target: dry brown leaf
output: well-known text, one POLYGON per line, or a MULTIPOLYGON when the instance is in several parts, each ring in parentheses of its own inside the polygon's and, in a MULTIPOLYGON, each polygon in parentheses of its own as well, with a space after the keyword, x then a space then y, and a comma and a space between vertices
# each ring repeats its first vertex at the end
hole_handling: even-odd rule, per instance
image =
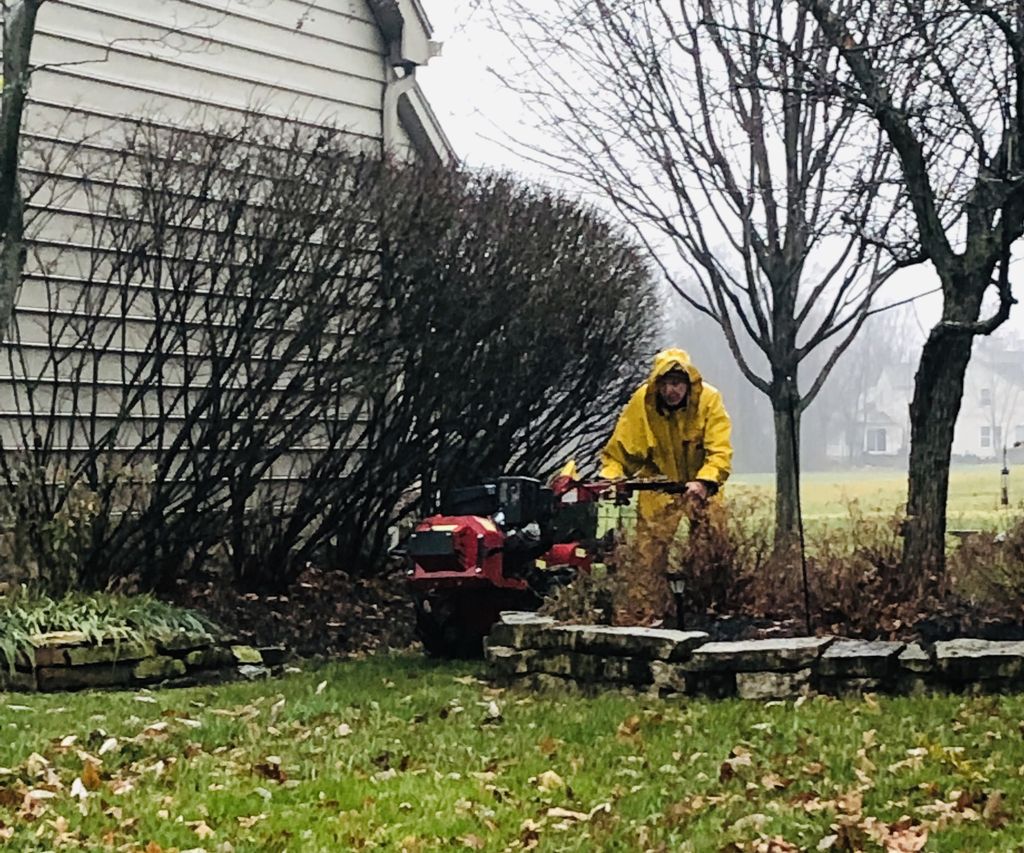
POLYGON ((537 777, 536 783, 538 788, 545 791, 550 791, 560 789, 565 787, 565 782, 554 770, 546 770, 537 777))
POLYGON ((857 815, 861 814, 863 806, 863 795, 861 791, 856 789, 841 795, 837 798, 836 803, 838 810, 850 815, 857 815))
POLYGON ((548 736, 538 741, 538 751, 543 755, 548 758, 552 757, 557 751, 560 742, 552 737, 548 736))
POLYGON ((617 737, 621 739, 634 737, 638 733, 640 725, 641 719, 639 715, 632 715, 622 722, 617 729, 617 737))
POLYGON ((768 790, 783 790, 787 788, 792 784, 792 780, 784 778, 774 773, 769 772, 761 778, 761 785, 768 790))
POLYGON ((262 777, 279 783, 280 784, 286 782, 288 778, 286 773, 280 765, 280 763, 269 762, 258 764, 253 766, 253 770, 262 777))
POLYGON ((991 828, 1000 828, 1006 825, 1009 821, 1009 817, 1005 812, 1003 808, 1004 802, 1003 794, 999 791, 995 791, 988 796, 982 811, 982 817, 991 828))
POLYGON ((563 819, 582 822, 590 820, 590 814, 580 812, 558 807, 554 807, 547 809, 546 816, 555 819, 563 819))
POLYGON ((200 840, 204 840, 216 834, 215 831, 204 822, 206 821, 199 821, 187 824, 195 833, 200 840))
POLYGON ((102 782, 97 764, 90 761, 85 761, 80 779, 81 778, 83 786, 89 791, 96 791, 101 787, 102 782))
POLYGON ((464 847, 476 850, 482 850, 486 848, 486 841, 479 836, 472 834, 460 838, 460 841, 464 847))

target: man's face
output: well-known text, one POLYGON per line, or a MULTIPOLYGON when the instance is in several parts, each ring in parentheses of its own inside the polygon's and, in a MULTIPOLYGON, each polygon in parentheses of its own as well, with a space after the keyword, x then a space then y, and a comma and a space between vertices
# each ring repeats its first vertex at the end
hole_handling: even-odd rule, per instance
POLYGON ((671 407, 675 407, 682 403, 686 396, 689 388, 689 382, 685 379, 674 376, 660 378, 657 386, 658 392, 665 404, 671 407))

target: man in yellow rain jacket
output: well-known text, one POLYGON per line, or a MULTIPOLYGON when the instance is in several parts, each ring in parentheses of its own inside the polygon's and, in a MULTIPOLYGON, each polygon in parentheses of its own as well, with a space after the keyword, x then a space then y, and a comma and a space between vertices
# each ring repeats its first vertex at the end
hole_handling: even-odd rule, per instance
MULTIPOLYGON (((704 381, 684 349, 668 349, 656 354, 650 378, 634 393, 622 412, 612 435, 601 454, 601 477, 608 479, 640 477, 663 477, 671 481, 687 484, 687 494, 703 501, 717 493, 732 471, 731 423, 718 390, 704 381)), ((640 516, 649 519, 673 503, 671 496, 656 492, 643 492, 639 496, 638 509, 640 516)))
MULTIPOLYGON (((638 537, 646 541, 652 571, 663 579, 669 543, 689 505, 701 506, 718 492, 732 471, 731 422, 718 390, 705 382, 686 352, 680 349, 668 349, 657 354, 648 380, 638 388, 624 408, 611 437, 601 453, 601 477, 607 479, 661 477, 673 482, 686 484, 686 493, 682 498, 659 492, 642 491, 638 498, 638 537)), ((661 605, 652 599, 647 618, 656 617, 661 605)), ((659 579, 657 593, 651 593, 651 598, 661 598, 668 586, 659 579)))

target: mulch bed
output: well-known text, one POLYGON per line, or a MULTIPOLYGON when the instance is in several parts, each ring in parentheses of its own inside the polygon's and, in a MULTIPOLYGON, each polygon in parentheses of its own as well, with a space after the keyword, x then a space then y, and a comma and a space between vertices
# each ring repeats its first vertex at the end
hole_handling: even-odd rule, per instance
POLYGON ((405 649, 414 643, 415 615, 406 587, 404 573, 397 571, 379 578, 355 578, 343 572, 308 569, 282 594, 240 593, 223 580, 205 580, 183 585, 173 595, 174 603, 195 609, 207 615, 246 644, 257 646, 281 645, 299 657, 327 656, 342 657, 388 649, 405 649))

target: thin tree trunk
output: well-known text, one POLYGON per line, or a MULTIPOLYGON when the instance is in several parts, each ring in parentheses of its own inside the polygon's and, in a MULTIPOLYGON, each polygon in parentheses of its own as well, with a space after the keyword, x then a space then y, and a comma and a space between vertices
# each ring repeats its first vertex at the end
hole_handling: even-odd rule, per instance
POLYGON ((22 117, 30 79, 30 57, 37 13, 43 0, 17 0, 6 7, 4 21, 2 106, 0 110, 0 228, 3 232, 0 247, 0 341, 5 336, 12 316, 17 292, 21 282, 25 256, 23 218, 23 202, 19 185, 19 164, 22 117))
POLYGON ((797 537, 799 516, 799 470, 797 454, 800 446, 800 421, 801 413, 795 379, 781 381, 774 386, 772 396, 775 439, 776 499, 775 508, 775 552, 787 550, 794 545, 797 537))
POLYGON ((904 571, 922 579, 940 576, 944 569, 947 497, 954 430, 961 405, 965 375, 971 353, 973 338, 972 334, 935 329, 925 344, 915 381, 914 397, 910 407, 911 445, 909 464, 909 487, 903 558, 904 571))

